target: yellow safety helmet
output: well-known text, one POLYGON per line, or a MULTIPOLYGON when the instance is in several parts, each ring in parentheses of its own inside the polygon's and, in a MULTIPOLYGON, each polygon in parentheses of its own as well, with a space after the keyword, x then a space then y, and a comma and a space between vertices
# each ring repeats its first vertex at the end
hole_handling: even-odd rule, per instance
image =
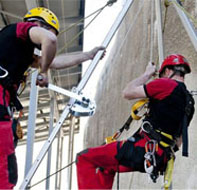
POLYGON ((59 33, 59 22, 57 17, 53 12, 48 9, 44 7, 37 7, 35 8, 34 8, 28 11, 28 12, 24 17, 24 21, 29 21, 35 19, 35 20, 38 19, 39 21, 39 18, 46 22, 46 23, 52 27, 56 30, 57 34, 59 33))

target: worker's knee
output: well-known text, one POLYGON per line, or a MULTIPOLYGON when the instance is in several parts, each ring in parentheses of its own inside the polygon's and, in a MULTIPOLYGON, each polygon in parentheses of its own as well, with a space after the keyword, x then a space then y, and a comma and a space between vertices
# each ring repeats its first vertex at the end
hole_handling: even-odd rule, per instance
POLYGON ((76 159, 76 163, 78 163, 81 157, 82 158, 88 151, 88 149, 86 149, 82 151, 78 153, 77 152, 76 159))

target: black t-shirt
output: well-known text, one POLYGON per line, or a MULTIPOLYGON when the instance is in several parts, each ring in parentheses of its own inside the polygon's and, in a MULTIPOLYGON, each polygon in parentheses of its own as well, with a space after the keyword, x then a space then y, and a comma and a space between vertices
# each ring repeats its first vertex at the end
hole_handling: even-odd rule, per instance
POLYGON ((145 85, 144 86, 145 91, 150 100, 149 106, 150 110, 148 115, 146 116, 145 120, 146 120, 150 121, 154 128, 160 130, 169 134, 179 136, 181 132, 181 123, 183 119, 184 113, 185 115, 186 99, 186 87, 183 82, 179 82, 175 80, 173 80, 169 78, 159 78, 161 79, 156 79, 145 85))
POLYGON ((23 77, 24 72, 26 71, 29 66, 33 63, 33 58, 34 48, 37 46, 30 39, 29 34, 29 30, 32 26, 33 27, 38 25, 28 22, 21 22, 13 24, 7 26, 0 31, 0 65, 8 71, 11 78, 17 85, 23 77))

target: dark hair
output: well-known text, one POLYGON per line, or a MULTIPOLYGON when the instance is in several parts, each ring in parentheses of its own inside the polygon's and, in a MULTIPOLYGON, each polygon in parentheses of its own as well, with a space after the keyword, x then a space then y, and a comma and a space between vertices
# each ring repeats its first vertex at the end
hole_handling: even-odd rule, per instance
POLYGON ((174 73, 173 74, 171 77, 175 75, 177 75, 183 77, 184 77, 187 72, 185 67, 183 65, 179 65, 173 66, 175 65, 172 66, 171 64, 170 66, 166 66, 164 70, 161 74, 162 75, 165 71, 166 67, 167 68, 171 70, 173 70, 174 73))

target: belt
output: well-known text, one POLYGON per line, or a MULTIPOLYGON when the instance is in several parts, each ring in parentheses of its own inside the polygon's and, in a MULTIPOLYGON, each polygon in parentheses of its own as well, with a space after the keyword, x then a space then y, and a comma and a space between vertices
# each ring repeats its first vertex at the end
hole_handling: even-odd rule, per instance
POLYGON ((175 145, 175 141, 173 140, 173 136, 171 135, 156 129, 153 129, 153 126, 149 123, 151 122, 145 121, 142 124, 141 129, 148 134, 149 137, 157 141, 158 141, 159 144, 166 148, 167 147, 172 146, 170 147, 174 147, 175 145))

